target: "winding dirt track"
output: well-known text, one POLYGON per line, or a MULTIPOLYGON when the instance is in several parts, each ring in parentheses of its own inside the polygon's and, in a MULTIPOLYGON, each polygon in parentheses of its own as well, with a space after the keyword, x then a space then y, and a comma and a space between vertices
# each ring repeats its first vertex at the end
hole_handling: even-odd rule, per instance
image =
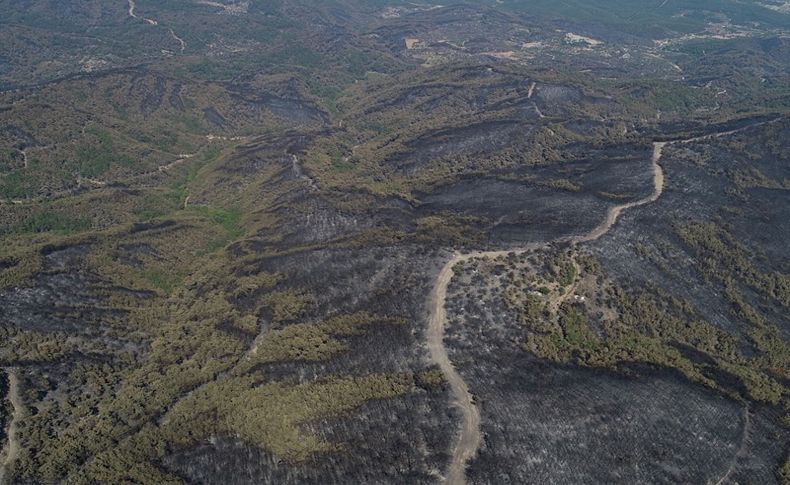
POLYGON ((715 485, 722 485, 729 481, 736 468, 739 459, 740 459, 745 455, 748 450, 748 442, 750 435, 750 431, 751 421, 749 408, 746 404, 743 411, 743 427, 741 441, 740 445, 732 459, 726 473, 717 481, 715 485))
POLYGON ((611 207, 607 212, 606 218, 595 228, 586 234, 572 238, 571 241, 575 244, 597 240, 604 235, 612 228, 623 211, 643 205, 655 202, 662 195, 664 184, 664 174, 659 162, 663 154, 664 148, 668 142, 655 142, 653 145, 653 153, 651 161, 653 168, 653 178, 654 190, 648 197, 632 202, 611 207))
MULTIPOLYGON (((453 276, 453 269, 458 263, 475 258, 495 259, 513 253, 518 255, 530 252, 554 242, 569 242, 577 244, 598 240, 612 228, 623 211, 657 201, 663 192, 664 186, 664 174, 660 162, 665 147, 670 144, 686 144, 704 140, 719 138, 744 131, 755 127, 774 123, 782 119, 781 117, 731 130, 684 139, 653 143, 652 165, 654 190, 649 196, 639 200, 611 207, 608 211, 604 221, 588 233, 578 236, 561 238, 541 243, 534 243, 510 250, 480 251, 463 254, 456 252, 440 271, 431 294, 429 325, 427 333, 427 344, 432 361, 439 366, 451 388, 454 404, 462 411, 463 419, 461 431, 446 473, 445 483, 452 485, 462 485, 466 483, 465 469, 467 461, 475 456, 482 440, 482 433, 480 427, 480 412, 474 401, 467 384, 455 369, 450 360, 443 341, 446 318, 445 306, 448 286, 453 276)), ((731 470, 725 477, 730 476, 731 470)))
POLYGON ((23 407, 19 393, 19 383, 18 378, 14 369, 7 369, 9 381, 9 392, 8 396, 13 408, 12 420, 8 428, 8 441, 0 456, 3 460, 0 464, 0 484, 5 483, 8 467, 18 458, 21 448, 18 440, 17 431, 17 423, 22 418, 23 412, 23 407))
POLYGON ((127 0, 128 8, 128 15, 133 18, 137 19, 141 19, 147 23, 151 25, 158 25, 158 22, 155 20, 143 17, 140 17, 135 13, 136 5, 134 0, 127 0))
MULTIPOLYGON (((142 20, 149 24, 149 25, 158 26, 159 22, 156 20, 148 18, 138 16, 136 13, 136 7, 135 0, 127 0, 128 8, 128 14, 131 18, 142 20)), ((179 43, 181 53, 186 49, 187 45, 186 41, 182 38, 177 35, 172 28, 167 28, 172 38, 179 43)))
MULTIPOLYGON (((431 306, 427 342, 431 358, 440 368, 449 384, 454 398, 454 404, 461 409, 463 416, 462 429, 448 469, 445 481, 451 485, 460 485, 465 483, 465 470, 467 461, 475 455, 483 438, 480 428, 480 412, 474 401, 466 383, 451 363, 443 342, 446 314, 445 306, 448 286, 453 276, 453 269, 458 263, 475 258, 495 259, 512 253, 521 254, 533 251, 549 243, 534 243, 516 249, 492 251, 478 251, 465 254, 456 253, 445 265, 438 275, 431 297, 431 306)), ((608 232, 615 223, 623 210, 654 202, 659 198, 663 190, 664 182, 663 170, 659 164, 666 142, 655 142, 653 146, 652 162, 654 175, 654 189, 652 194, 642 199, 610 208, 604 221, 588 233, 577 237, 559 239, 554 242, 569 241, 575 244, 596 240, 608 232)))
POLYGON ((112 184, 128 184, 164 173, 183 164, 198 153, 191 154, 178 154, 179 158, 169 163, 157 167, 151 170, 133 175, 126 178, 115 180, 101 180, 88 178, 78 177, 76 182, 77 186, 73 188, 69 188, 54 192, 47 196, 39 196, 26 199, 13 199, 9 201, 0 200, 0 206, 9 204, 16 205, 26 205, 33 204, 60 199, 80 193, 88 191, 100 189, 112 184))

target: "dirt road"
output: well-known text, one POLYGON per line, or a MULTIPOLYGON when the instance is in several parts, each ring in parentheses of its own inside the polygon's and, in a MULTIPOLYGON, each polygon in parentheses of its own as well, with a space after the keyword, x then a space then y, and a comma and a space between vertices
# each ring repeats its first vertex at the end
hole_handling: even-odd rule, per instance
POLYGON ((447 473, 446 482, 452 484, 458 484, 465 483, 465 466, 467 461, 473 457, 479 447, 481 439, 479 410, 473 401, 467 385, 450 361, 443 340, 446 317, 445 306, 447 287, 453 275, 453 267, 460 262, 468 259, 472 256, 456 254, 442 269, 434 286, 431 304, 431 315, 428 330, 427 341, 431 358, 440 368, 451 388, 455 403, 461 410, 463 415, 462 430, 447 473))
POLYGON ((171 36, 174 39, 179 43, 180 47, 180 49, 182 52, 186 49, 187 45, 186 41, 177 35, 172 28, 168 28, 169 32, 171 36))
POLYGON ((743 412, 743 427, 740 445, 732 459, 726 472, 716 483, 716 485, 723 485, 728 482, 735 470, 739 460, 747 453, 750 434, 751 419, 748 405, 745 405, 743 412))
POLYGON ((664 174, 659 162, 663 154, 664 148, 668 142, 654 142, 653 147, 652 163, 653 169, 653 180, 654 190, 648 197, 632 202, 611 207, 608 211, 606 217, 602 223, 587 234, 582 235, 572 238, 571 241, 575 244, 597 240, 604 235, 612 228, 623 211, 636 207, 654 202, 660 197, 663 191, 664 183, 664 174))
POLYGON ((42 196, 32 197, 28 199, 13 199, 9 201, 0 200, 0 205, 8 204, 17 205, 33 204, 60 199, 80 193, 101 189, 114 184, 127 184, 165 173, 183 164, 193 157, 196 153, 191 154, 178 154, 179 158, 169 163, 157 167, 151 170, 117 180, 100 180, 78 176, 75 182, 77 187, 65 189, 51 193, 47 196, 42 196))
POLYGON ((535 243, 513 249, 492 251, 478 251, 465 254, 455 253, 440 271, 431 294, 429 325, 427 333, 427 344, 432 361, 439 366, 451 388, 454 403, 462 412, 463 420, 459 437, 446 473, 445 483, 452 485, 461 485, 466 482, 465 471, 466 463, 475 456, 482 440, 482 434, 480 428, 480 411, 475 403, 467 385, 450 361, 443 340, 446 323, 446 304, 447 288, 453 276, 453 269, 458 263, 476 258, 494 259, 505 256, 511 253, 522 254, 530 252, 554 242, 569 242, 576 244, 597 240, 611 229, 625 210, 652 203, 659 199, 664 189, 664 173, 660 163, 666 146, 672 144, 685 144, 727 136, 760 126, 777 122, 782 118, 759 122, 741 128, 684 139, 660 142, 654 142, 651 160, 653 172, 653 192, 648 196, 639 200, 611 207, 602 223, 587 233, 579 236, 562 238, 542 243, 535 243))
POLYGON ((6 483, 6 479, 7 471, 10 466, 18 457, 21 450, 17 434, 18 421, 23 417, 24 409, 19 392, 19 381, 15 369, 7 369, 9 381, 9 392, 8 397, 12 405, 13 410, 11 422, 8 428, 8 439, 6 444, 0 455, 2 461, 0 464, 0 484, 6 483))
POLYGON ((136 5, 134 0, 127 0, 128 6, 128 15, 133 18, 138 19, 142 19, 147 23, 151 25, 158 25, 158 21, 148 18, 140 17, 135 13, 136 5))
MULTIPOLYGON (((446 323, 446 312, 445 308, 448 286, 453 276, 453 269, 458 263, 475 258, 495 259, 512 253, 521 254, 533 251, 550 244, 546 242, 527 245, 516 249, 492 251, 480 251, 464 254, 457 253, 447 262, 438 275, 431 297, 429 325, 427 335, 427 344, 432 361, 439 366, 451 388, 455 404, 461 411, 463 416, 462 429, 446 474, 445 483, 452 485, 460 485, 466 483, 465 474, 466 463, 475 456, 482 440, 482 434, 480 428, 480 412, 474 401, 466 383, 451 363, 443 340, 446 323)), ((614 226, 622 211, 656 201, 661 195, 664 185, 663 171, 659 163, 667 142, 655 142, 653 146, 653 154, 652 158, 654 190, 650 195, 640 200, 612 207, 601 224, 586 234, 577 237, 560 239, 554 242, 569 241, 575 244, 596 240, 605 234, 614 226)))
MULTIPOLYGON (((127 0, 128 8, 128 14, 131 18, 142 20, 150 25, 154 26, 158 26, 159 24, 158 20, 138 16, 136 13, 136 7, 135 0, 127 0)), ((168 28, 169 33, 172 38, 179 43, 180 51, 182 52, 186 49, 187 45, 186 41, 175 33, 175 32, 172 28, 168 28)))

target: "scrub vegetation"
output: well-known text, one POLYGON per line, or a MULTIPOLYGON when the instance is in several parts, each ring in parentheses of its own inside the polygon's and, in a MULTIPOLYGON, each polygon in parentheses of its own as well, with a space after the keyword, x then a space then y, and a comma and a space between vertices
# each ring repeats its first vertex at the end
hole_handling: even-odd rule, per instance
POLYGON ((465 2, 443 6, 386 0, 229 2, 0 1, 0 479, 16 483, 438 483, 445 476, 455 451, 461 414, 451 401, 453 385, 426 349, 430 292, 452 251, 504 250, 538 244, 536 251, 459 263, 449 284, 444 347, 481 413, 484 439, 466 474, 475 483, 656 481, 717 482, 728 468, 733 482, 752 475, 763 483, 787 479, 790 408, 787 386, 790 285, 786 246, 790 145, 789 16, 771 2, 710 1, 660 2, 653 9, 624 0, 465 2), (663 142, 666 189, 657 203, 628 210, 604 238, 572 247, 556 242, 597 228, 612 206, 643 200, 653 190, 650 160, 654 142, 663 142), (628 423, 602 431, 593 424, 626 415, 659 390, 663 395, 628 423), (704 435, 715 450, 745 449, 725 456, 692 445, 682 430, 704 435), (575 442, 602 453, 567 457, 575 442), (741 423, 745 408, 745 433, 720 422, 741 423), (641 438, 661 428, 651 445, 641 438))

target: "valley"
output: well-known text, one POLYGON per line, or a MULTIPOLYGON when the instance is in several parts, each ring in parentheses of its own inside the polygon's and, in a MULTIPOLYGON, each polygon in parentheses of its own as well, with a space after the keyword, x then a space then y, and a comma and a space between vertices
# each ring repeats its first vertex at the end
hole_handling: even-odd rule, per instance
POLYGON ((392 0, 44 2, 0 3, 0 364, 1 483, 417 483, 784 483, 789 477, 790 260, 787 253, 790 177, 790 19, 776 4, 727 0, 657 2, 650 9, 624 0, 468 2, 420 5, 392 0))

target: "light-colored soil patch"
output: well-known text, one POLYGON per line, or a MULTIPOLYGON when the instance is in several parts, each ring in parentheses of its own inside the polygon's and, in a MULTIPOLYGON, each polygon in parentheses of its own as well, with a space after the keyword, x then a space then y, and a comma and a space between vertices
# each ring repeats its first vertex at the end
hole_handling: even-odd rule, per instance
POLYGON ((217 2, 205 0, 201 0, 196 3, 203 5, 214 7, 222 9, 220 13, 231 15, 239 15, 248 13, 250 2, 248 1, 244 1, 236 3, 229 4, 225 4, 217 2))
POLYGON ((482 54, 490 56, 500 59, 514 60, 517 58, 515 51, 502 51, 500 52, 486 52, 482 54))
POLYGON ((573 33, 566 33, 565 38, 566 42, 573 44, 580 44, 587 45, 592 47, 602 45, 603 42, 592 38, 580 35, 573 33))
POLYGON ((790 13, 790 1, 786 1, 782 3, 773 4, 765 3, 759 3, 759 5, 763 7, 777 12, 784 13, 790 13))

